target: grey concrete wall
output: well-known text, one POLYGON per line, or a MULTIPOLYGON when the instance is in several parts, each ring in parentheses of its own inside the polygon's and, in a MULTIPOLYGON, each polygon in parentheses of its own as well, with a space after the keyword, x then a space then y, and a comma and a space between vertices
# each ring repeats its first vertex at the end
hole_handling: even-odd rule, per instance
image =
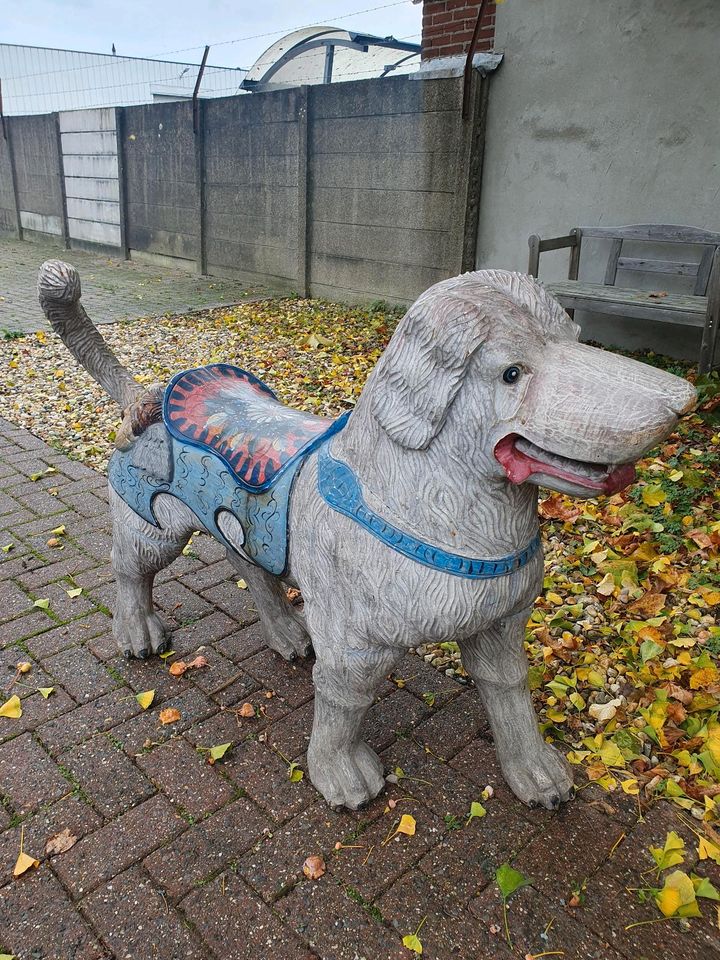
POLYGON ((94 243, 112 247, 121 247, 121 240, 118 165, 115 108, 63 112, 59 113, 69 236, 71 240, 94 243))
POLYGON ((299 132, 300 113, 305 91, 292 89, 286 91, 208 101, 205 105, 205 242, 208 273, 235 276, 296 290, 298 286, 299 132))
MULTIPOLYGON (((62 113, 60 123, 70 241, 128 247, 132 255, 171 257, 190 267, 205 261, 208 274, 235 276, 278 288, 349 300, 410 302, 431 284, 461 271, 466 224, 472 125, 461 120, 462 78, 418 79, 398 77, 216 99, 203 103, 199 135, 193 134, 192 103, 177 102, 125 108, 118 132, 113 109, 62 113), (125 210, 125 236, 120 233, 125 210)), ((37 197, 48 202, 37 214, 62 212, 55 117, 12 118, 20 131, 23 202, 31 201, 30 177, 38 178, 35 153, 42 153, 38 131, 46 132, 46 181, 37 197)))
POLYGON ((320 296, 408 302, 434 282, 459 272, 464 212, 458 209, 462 160, 461 82, 458 78, 426 81, 398 79, 341 84, 311 89, 308 140, 309 166, 308 195, 308 273, 311 293, 320 296))
POLYGON ((132 249, 192 260, 198 259, 200 230, 195 151, 191 102, 172 102, 126 108, 122 145, 127 203, 126 243, 132 249))
POLYGON ((33 116, 13 117, 7 121, 11 126, 11 138, 15 164, 18 198, 21 222, 24 229, 57 235, 63 235, 63 213, 61 171, 58 148, 58 141, 55 115, 33 116))
MULTIPOLYGON (((715 0, 602 0, 513 0, 496 7, 496 46, 506 57, 491 86, 477 256, 477 265, 526 270, 528 235, 557 236, 577 225, 615 225, 643 222, 680 223, 720 231, 720 113, 717 108, 717 92, 720 87, 720 4, 715 0)), ((583 336, 696 357, 700 333, 663 325, 575 314, 583 324, 583 336)), ((552 280, 567 275, 567 251, 542 255, 540 276, 552 280)), ((596 278, 607 248, 587 246, 581 276, 596 278)))

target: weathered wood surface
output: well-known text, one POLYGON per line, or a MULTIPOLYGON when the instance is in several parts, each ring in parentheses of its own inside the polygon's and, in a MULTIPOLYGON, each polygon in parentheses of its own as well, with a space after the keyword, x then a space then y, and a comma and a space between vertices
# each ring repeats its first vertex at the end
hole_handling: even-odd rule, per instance
POLYGON ((566 308, 593 310, 599 312, 644 319, 655 319, 693 326, 702 327, 707 309, 707 298, 690 295, 669 294, 660 297, 652 292, 576 281, 559 281, 545 286, 566 308))

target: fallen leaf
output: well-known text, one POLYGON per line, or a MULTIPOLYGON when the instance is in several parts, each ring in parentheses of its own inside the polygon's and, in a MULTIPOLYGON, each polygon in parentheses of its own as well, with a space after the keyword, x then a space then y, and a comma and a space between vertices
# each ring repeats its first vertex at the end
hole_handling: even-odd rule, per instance
POLYGON ((416 831, 416 821, 412 815, 404 814, 401 818, 400 822, 395 832, 398 833, 402 833, 409 836, 414 836, 416 831))
POLYGON ((47 700, 54 691, 54 687, 45 687, 41 688, 38 688, 38 692, 40 693, 43 698, 47 700))
POLYGON ((644 486, 642 489, 642 499, 645 504, 652 507, 657 506, 665 502, 667 498, 667 495, 661 486, 649 484, 644 486))
POLYGON ((61 525, 51 531, 52 534, 56 536, 61 536, 65 534, 66 530, 65 525, 61 525))
POLYGON ((303 864, 303 872, 305 876, 312 880, 317 880, 325 874, 326 870, 325 862, 321 856, 308 856, 303 864))
POLYGON ((68 597, 72 599, 79 597, 83 591, 83 587, 76 587, 78 588, 73 588, 66 591, 68 597))
POLYGON ((188 670, 188 665, 184 661, 180 660, 176 661, 169 666, 169 673, 173 676, 180 677, 188 670))
POLYGON ((228 742, 223 744, 211 747, 209 750, 210 757, 215 761, 223 758, 232 745, 232 742, 228 742))
POLYGON ((239 708, 238 713, 240 717, 247 718, 255 718, 255 710, 254 706, 250 702, 246 702, 239 708))
POLYGON ((136 694, 136 700, 143 710, 147 710, 153 702, 155 694, 155 689, 142 692, 136 694))
POLYGON ((470 811, 467 818, 466 824, 469 824, 474 818, 483 818, 486 814, 486 810, 478 801, 472 801, 470 811))
POLYGON ((411 934, 403 937, 402 942, 405 947, 419 955, 423 954, 423 947, 422 943, 416 934, 411 934))
POLYGON ((160 711, 159 716, 160 723, 163 725, 168 725, 176 722, 181 719, 181 713, 177 708, 169 707, 160 711))
POLYGON ((620 699, 616 699, 604 704, 595 703, 590 705, 588 709, 588 714, 600 723, 605 723, 614 718, 617 712, 617 708, 621 705, 620 699))
POLYGON ((32 668, 32 663, 25 661, 23 661, 18 663, 16 668, 20 674, 27 674, 32 668))
POLYGON ((496 870, 495 879, 503 900, 507 900, 516 890, 530 883, 530 881, 521 873, 513 868, 508 863, 504 863, 496 870))
POLYGON ((49 599, 43 598, 34 601, 33 606, 37 607, 46 611, 49 607, 50 603, 49 599))
POLYGON ((194 659, 187 663, 187 669, 198 669, 206 667, 209 665, 207 659, 203 656, 198 655, 194 659))
POLYGON ((17 859, 13 872, 13 876, 18 877, 31 868, 37 868, 39 865, 39 860, 21 851, 17 859))
POLYGON ((244 579, 241 579, 237 581, 237 585, 238 589, 244 590, 248 590, 248 585, 244 579))
POLYGON ((22 709, 20 700, 17 695, 12 695, 0 708, 0 717, 4 717, 14 719, 19 719, 22 715, 22 709))
POLYGON ((46 844, 45 851, 46 855, 52 856, 66 852, 77 842, 78 838, 71 833, 68 827, 49 838, 46 844))
POLYGON ((664 594, 650 592, 632 603, 628 607, 628 612, 639 617, 650 618, 657 616, 666 604, 666 598, 664 594))
POLYGON ((684 872, 677 870, 672 873, 666 878, 664 886, 655 897, 656 904, 665 917, 679 916, 684 917, 701 916, 696 899, 695 890, 691 879, 684 872))
POLYGON ((663 870, 683 862, 684 858, 685 842, 676 832, 671 831, 667 834, 665 843, 663 848, 655 847, 650 847, 649 850, 656 864, 658 874, 663 870))
POLYGON ((295 783, 299 782, 303 779, 304 773, 297 762, 294 761, 289 764, 288 771, 288 777, 291 782, 295 783))

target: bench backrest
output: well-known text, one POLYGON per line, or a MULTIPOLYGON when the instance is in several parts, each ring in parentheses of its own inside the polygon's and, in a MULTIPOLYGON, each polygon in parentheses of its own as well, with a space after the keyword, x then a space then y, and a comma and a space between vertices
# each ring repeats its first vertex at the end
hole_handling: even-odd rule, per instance
POLYGON ((720 247, 720 234, 688 226, 655 224, 637 224, 618 227, 587 227, 577 228, 578 247, 583 237, 611 240, 611 246, 604 281, 605 285, 615 285, 618 270, 649 272, 682 276, 695 277, 693 295, 706 296, 715 251, 720 247), (702 245, 704 249, 699 261, 651 259, 621 256, 625 241, 696 245, 702 245))

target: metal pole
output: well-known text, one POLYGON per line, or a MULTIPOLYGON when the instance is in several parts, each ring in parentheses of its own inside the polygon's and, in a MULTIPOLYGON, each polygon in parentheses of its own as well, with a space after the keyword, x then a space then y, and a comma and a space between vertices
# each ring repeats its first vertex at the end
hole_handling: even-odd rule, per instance
POLYGON ((468 51, 464 68, 463 83, 463 93, 462 116, 463 120, 467 120, 469 115, 469 104, 471 89, 471 84, 472 64, 479 37, 482 20, 486 11, 488 0, 482 0, 479 10, 473 34, 468 51))
POLYGON ((206 44, 200 66, 193 93, 192 101, 193 105, 193 130, 196 137, 198 135, 199 129, 198 97, 202 79, 210 47, 206 44))

